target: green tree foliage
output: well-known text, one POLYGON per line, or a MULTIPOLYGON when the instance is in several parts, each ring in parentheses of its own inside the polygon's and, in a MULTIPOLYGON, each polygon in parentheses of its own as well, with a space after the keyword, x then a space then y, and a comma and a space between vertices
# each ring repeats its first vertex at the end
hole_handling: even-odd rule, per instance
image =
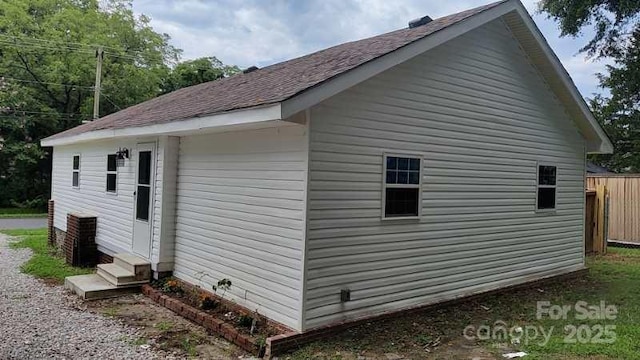
POLYGON ((0 207, 23 205, 44 205, 49 195, 50 156, 38 144, 42 138, 78 125, 84 120, 91 119, 93 110, 93 89, 96 67, 96 51, 100 45, 104 51, 100 105, 100 117, 172 90, 236 73, 237 68, 225 66, 213 57, 178 63, 181 50, 169 45, 169 35, 154 32, 146 15, 135 16, 128 0, 0 0, 0 207))
POLYGON ((607 66, 607 74, 599 74, 600 85, 610 90, 610 96, 596 96, 591 102, 592 110, 613 141, 615 151, 613 155, 596 155, 593 160, 615 171, 640 172, 640 1, 636 0, 542 0, 539 5, 540 10, 559 22, 562 36, 578 36, 586 27, 593 27, 595 35, 580 51, 596 58, 607 58, 613 60, 613 65, 607 66))
POLYGON ((225 65, 215 57, 204 57, 193 60, 189 60, 179 63, 173 70, 163 85, 162 90, 164 94, 181 88, 206 82, 212 81, 238 73, 241 70, 236 66, 225 65))

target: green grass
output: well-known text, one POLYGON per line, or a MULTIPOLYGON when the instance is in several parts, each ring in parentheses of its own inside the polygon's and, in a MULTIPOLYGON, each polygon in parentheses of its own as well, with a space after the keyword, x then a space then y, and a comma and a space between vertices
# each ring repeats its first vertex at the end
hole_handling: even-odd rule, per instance
POLYGON ((0 219, 5 218, 35 218, 46 217, 48 214, 41 212, 43 211, 39 209, 17 208, 0 208, 0 219))
POLYGON ((47 244, 47 229, 41 229, 27 230, 21 229, 14 230, 1 230, 0 232, 10 236, 17 237, 17 241, 10 243, 11 248, 17 249, 22 248, 30 248, 33 252, 33 257, 21 266, 21 270, 25 273, 44 279, 58 283, 62 283, 65 277, 69 276, 92 273, 94 269, 86 268, 77 268, 66 264, 64 259, 56 255, 56 251, 47 244))
MULTIPOLYGON (((351 359, 365 353, 367 357, 384 358, 384 353, 397 353, 409 358, 423 358, 425 354, 424 344, 441 337, 442 342, 432 355, 436 358, 468 358, 470 352, 462 335, 467 325, 473 325, 477 328, 482 325, 494 326, 498 320, 506 323, 507 328, 528 327, 544 328, 547 333, 552 331, 548 343, 543 343, 541 335, 527 342, 521 340, 520 344, 513 344, 508 340, 492 339, 475 341, 475 346, 495 354, 496 358, 501 358, 503 353, 510 351, 523 351, 528 353, 526 359, 640 359, 640 271, 640 249, 609 248, 607 255, 587 258, 590 273, 575 279, 568 279, 487 296, 443 308, 394 319, 382 320, 337 333, 332 338, 304 346, 290 355, 290 359, 334 359, 336 354, 341 354, 339 358, 351 359), (618 312, 615 319, 605 319, 583 320, 576 318, 575 303, 582 300, 589 305, 599 305, 602 300, 608 305, 616 305, 618 312), (591 333, 583 331, 581 340, 593 340, 597 326, 614 326, 615 340, 612 344, 595 343, 591 341, 569 343, 565 341, 569 334, 566 327, 572 325, 576 327, 586 326, 591 333), (565 305, 573 307, 566 319, 553 320, 546 316, 539 319, 536 315, 537 303, 545 300, 554 305, 565 305)), ((572 339, 580 340, 575 335, 572 339)))
POLYGON ((172 322, 168 321, 162 321, 155 325, 155 326, 158 330, 163 331, 168 331, 172 329, 173 329, 174 325, 172 322))

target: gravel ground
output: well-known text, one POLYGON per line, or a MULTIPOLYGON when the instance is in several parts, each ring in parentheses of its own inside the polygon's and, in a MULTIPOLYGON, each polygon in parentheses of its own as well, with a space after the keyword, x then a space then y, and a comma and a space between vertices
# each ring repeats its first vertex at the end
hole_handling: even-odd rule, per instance
POLYGON ((21 273, 19 266, 30 258, 32 250, 26 249, 15 250, 8 248, 8 237, 0 233, 0 359, 167 359, 172 355, 132 344, 138 338, 137 330, 117 320, 106 318, 100 315, 79 310, 81 303, 76 297, 67 294, 62 286, 48 286, 28 275, 21 273))

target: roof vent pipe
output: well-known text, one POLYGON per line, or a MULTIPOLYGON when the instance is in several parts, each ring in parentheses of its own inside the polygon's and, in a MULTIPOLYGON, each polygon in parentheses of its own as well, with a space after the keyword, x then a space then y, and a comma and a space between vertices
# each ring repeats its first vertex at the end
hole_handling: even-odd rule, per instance
POLYGON ((252 66, 242 71, 245 74, 252 72, 259 69, 257 66, 252 66))
POLYGON ((420 18, 412 20, 408 23, 409 27, 410 28, 414 28, 427 24, 432 21, 432 18, 429 16, 425 16, 420 18))

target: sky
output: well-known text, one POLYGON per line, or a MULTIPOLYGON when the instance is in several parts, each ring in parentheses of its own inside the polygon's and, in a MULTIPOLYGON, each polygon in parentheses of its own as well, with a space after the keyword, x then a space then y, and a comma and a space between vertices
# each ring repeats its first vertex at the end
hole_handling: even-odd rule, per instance
MULTIPOLYGON (((214 55, 224 63, 245 68, 255 65, 261 67, 303 55, 345 42, 364 38, 406 27, 410 20, 427 15, 436 18, 486 4, 493 0, 134 0, 133 5, 134 12, 148 16, 155 31, 170 34, 172 45, 183 50, 182 60, 214 55)), ((605 63, 588 59, 577 51, 591 38, 592 33, 587 31, 579 38, 567 37, 561 38, 557 23, 542 14, 537 13, 537 0, 521 0, 573 79, 583 96, 592 97, 594 93, 602 93, 595 74, 604 71, 605 63)))

